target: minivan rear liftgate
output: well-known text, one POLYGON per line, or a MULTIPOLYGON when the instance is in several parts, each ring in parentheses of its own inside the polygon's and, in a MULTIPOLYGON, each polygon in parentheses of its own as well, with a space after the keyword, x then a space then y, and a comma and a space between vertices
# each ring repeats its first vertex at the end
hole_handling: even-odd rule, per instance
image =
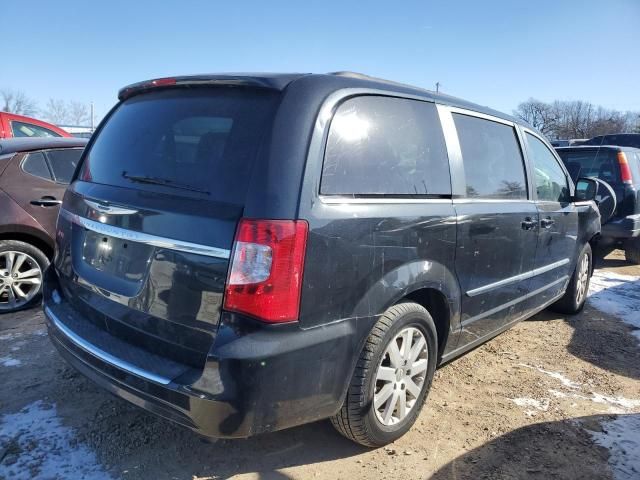
POLYGON ((193 379, 201 374, 216 335, 234 235, 243 211, 243 201, 263 134, 268 128, 279 96, 274 91, 249 88, 183 88, 177 87, 125 92, 127 96, 110 114, 86 152, 78 176, 66 194, 57 229, 58 252, 45 297, 47 314, 59 330, 89 353, 112 365, 124 365, 126 370, 165 384, 184 374, 193 379))

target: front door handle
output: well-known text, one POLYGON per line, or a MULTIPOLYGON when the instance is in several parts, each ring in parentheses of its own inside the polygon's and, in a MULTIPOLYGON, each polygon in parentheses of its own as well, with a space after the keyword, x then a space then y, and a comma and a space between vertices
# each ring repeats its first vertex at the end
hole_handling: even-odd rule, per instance
POLYGON ((540 222, 541 227, 547 229, 551 228, 555 223, 555 221, 549 217, 542 219, 540 222))
POLYGON ((57 200, 55 197, 51 196, 43 196, 42 198, 37 200, 33 200, 30 202, 32 205, 46 207, 51 207, 56 206, 61 204, 62 202, 61 200, 57 200))
POLYGON ((527 230, 531 230, 535 228, 536 224, 536 222, 530 217, 526 217, 524 221, 521 224, 522 229, 527 230))

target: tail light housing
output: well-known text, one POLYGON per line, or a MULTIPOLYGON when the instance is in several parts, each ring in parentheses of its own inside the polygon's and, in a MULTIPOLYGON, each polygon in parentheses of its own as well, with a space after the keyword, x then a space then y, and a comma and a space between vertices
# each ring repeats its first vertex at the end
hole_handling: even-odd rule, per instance
POLYGON ((624 152, 618 152, 617 157, 618 162, 620 171, 620 180, 624 183, 631 184, 633 181, 631 170, 626 156, 624 152))
POLYGON ((297 321, 299 314, 300 298, 308 229, 308 223, 303 220, 265 220, 241 219, 237 229, 226 288, 223 308, 228 311, 243 313, 268 323, 281 323, 297 321))

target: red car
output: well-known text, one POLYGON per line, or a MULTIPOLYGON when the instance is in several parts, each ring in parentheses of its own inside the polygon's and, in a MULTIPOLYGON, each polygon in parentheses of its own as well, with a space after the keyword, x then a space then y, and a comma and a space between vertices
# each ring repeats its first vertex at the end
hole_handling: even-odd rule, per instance
POLYGON ((29 117, 6 112, 0 112, 0 138, 27 137, 69 137, 73 136, 64 130, 49 123, 45 122, 29 117))

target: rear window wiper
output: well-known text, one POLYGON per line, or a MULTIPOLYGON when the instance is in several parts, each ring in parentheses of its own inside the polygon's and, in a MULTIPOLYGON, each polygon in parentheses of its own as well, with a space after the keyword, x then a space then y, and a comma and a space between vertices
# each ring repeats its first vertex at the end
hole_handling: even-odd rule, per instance
POLYGON ((134 182, 158 185, 201 193, 205 194, 210 195, 209 191, 204 190, 188 185, 175 182, 171 180, 158 177, 154 177, 142 175, 131 174, 123 170, 122 176, 134 182))

